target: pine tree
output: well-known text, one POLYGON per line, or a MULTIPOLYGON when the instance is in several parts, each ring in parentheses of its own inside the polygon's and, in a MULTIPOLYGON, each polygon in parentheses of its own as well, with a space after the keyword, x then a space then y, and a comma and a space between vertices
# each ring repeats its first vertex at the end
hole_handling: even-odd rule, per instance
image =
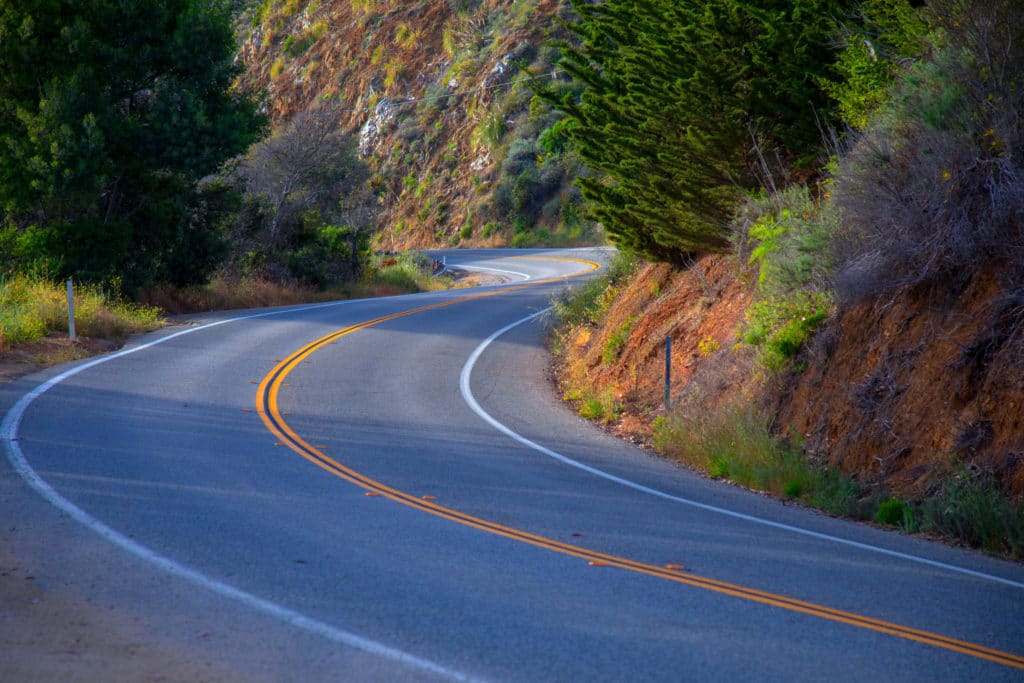
POLYGON ((20 0, 0 6, 0 147, 0 251, 7 266, 36 262, 54 275, 74 275, 89 280, 121 279, 128 287, 181 278, 169 270, 182 260, 175 251, 191 252, 199 245, 216 243, 207 226, 196 224, 195 199, 198 180, 216 170, 223 160, 244 150, 261 130, 253 103, 232 92, 234 40, 229 7, 220 1, 184 0, 121 2, 117 0, 20 0))

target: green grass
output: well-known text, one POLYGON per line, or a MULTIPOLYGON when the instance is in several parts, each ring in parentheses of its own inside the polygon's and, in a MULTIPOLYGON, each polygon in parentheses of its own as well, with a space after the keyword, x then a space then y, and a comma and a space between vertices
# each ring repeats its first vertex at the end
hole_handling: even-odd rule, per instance
POLYGON ((880 502, 874 516, 874 520, 880 524, 897 526, 908 532, 914 531, 916 527, 914 517, 913 508, 907 503, 898 499, 887 499, 880 502))
POLYGON ((916 500, 902 500, 864 489, 854 480, 825 465, 812 462, 804 455, 799 444, 791 444, 772 433, 769 419, 752 407, 736 405, 707 411, 695 400, 692 406, 683 406, 668 418, 660 417, 655 423, 654 447, 660 452, 705 472, 713 478, 726 479, 749 488, 766 491, 786 499, 795 499, 835 515, 874 521, 883 525, 897 527, 907 533, 924 532, 989 552, 1017 559, 1024 559, 1024 502, 1011 500, 1000 491, 992 477, 963 468, 945 478, 929 496, 916 500))
POLYGON ((841 516, 864 516, 859 506, 864 492, 853 480, 824 465, 811 462, 803 454, 799 444, 790 444, 772 433, 769 419, 751 406, 734 405, 719 409, 705 410, 695 400, 692 405, 683 407, 668 417, 660 417, 654 424, 654 446, 659 452, 679 460, 715 478, 725 479, 749 488, 766 491, 785 499, 794 499, 841 516))
POLYGON ((942 535, 963 542, 972 547, 1018 559, 1024 559, 1024 501, 1012 501, 1001 492, 991 476, 963 467, 945 479, 932 495, 916 503, 913 512, 921 531, 942 535))
POLYGON ((602 351, 602 363, 609 365, 617 361, 629 337, 635 318, 631 316, 616 330, 609 336, 602 351))
POLYGON ((754 303, 746 310, 744 327, 741 334, 744 342, 759 349, 758 363, 769 370, 781 370, 793 359, 819 326, 825 322, 831 309, 831 297, 826 293, 795 292, 789 295, 762 299, 754 303))
MULTIPOLYGON (((50 334, 68 331, 66 288, 43 280, 15 275, 0 280, 0 348, 38 341, 50 334)), ((121 340, 131 334, 153 330, 163 325, 157 308, 120 301, 96 287, 75 286, 75 319, 76 333, 88 337, 121 340)))
POLYGON ((616 255, 611 264, 602 270, 599 275, 590 278, 583 283, 564 292, 553 303, 553 313, 557 328, 566 329, 585 324, 596 324, 600 321, 618 293, 617 285, 634 271, 637 263, 635 257, 620 251, 616 255))
POLYGON ((808 499, 812 494, 823 494, 825 473, 808 462, 800 451, 772 434, 769 420, 752 407, 736 405, 719 410, 685 410, 659 420, 655 425, 654 446, 660 451, 707 473, 713 478, 722 478, 750 488, 767 491, 784 498, 808 499))
POLYGON ((586 419, 597 421, 607 424, 613 422, 621 417, 622 405, 616 398, 612 389, 607 389, 599 393, 582 389, 568 391, 565 398, 576 403, 578 413, 586 419))

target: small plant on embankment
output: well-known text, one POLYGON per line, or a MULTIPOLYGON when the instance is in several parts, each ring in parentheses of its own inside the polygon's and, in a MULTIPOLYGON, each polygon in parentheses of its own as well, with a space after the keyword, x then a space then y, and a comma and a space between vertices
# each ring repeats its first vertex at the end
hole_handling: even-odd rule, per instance
MULTIPOLYGON (((550 339, 552 349, 556 356, 564 357, 568 346, 581 336, 588 337, 592 329, 601 322, 618 293, 618 286, 634 272, 637 262, 633 255, 619 251, 608 266, 582 284, 564 292, 553 302, 554 332, 550 339)), ((582 382, 566 382, 563 386, 563 398, 573 404, 581 416, 607 424, 621 418, 622 405, 611 386, 598 391, 582 382)), ((619 331, 620 341, 611 340, 603 353, 612 363, 618 356, 628 334, 628 325, 619 331)))

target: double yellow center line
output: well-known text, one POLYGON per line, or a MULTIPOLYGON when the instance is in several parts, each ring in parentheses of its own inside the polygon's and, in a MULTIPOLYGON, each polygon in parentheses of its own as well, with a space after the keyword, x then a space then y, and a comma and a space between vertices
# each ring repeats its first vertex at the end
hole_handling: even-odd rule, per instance
MULTIPOLYGON (((390 487, 342 464, 308 442, 292 429, 284 419, 279 404, 279 391, 291 371, 317 351, 347 335, 392 320, 464 302, 557 280, 552 278, 501 289, 488 291, 395 313, 356 324, 331 333, 304 346, 277 364, 259 385, 256 396, 257 412, 268 430, 282 443, 315 465, 365 490, 370 496, 381 496, 418 510, 493 534, 588 561, 593 566, 615 567, 755 602, 906 639, 1024 670, 1024 657, 933 633, 759 590, 688 573, 675 565, 658 566, 583 548, 476 517, 434 503, 431 497, 419 497, 390 487)), ((583 262, 593 269, 599 266, 590 262, 583 262)))

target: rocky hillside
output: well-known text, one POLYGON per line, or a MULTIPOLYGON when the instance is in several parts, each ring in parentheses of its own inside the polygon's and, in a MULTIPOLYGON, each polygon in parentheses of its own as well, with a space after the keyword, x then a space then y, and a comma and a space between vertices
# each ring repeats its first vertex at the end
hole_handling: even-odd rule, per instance
POLYGON ((558 118, 532 95, 524 68, 550 83, 555 49, 546 44, 561 30, 557 20, 568 4, 555 0, 427 0, 413 3, 391 0, 266 1, 243 15, 246 37, 239 54, 247 68, 242 85, 265 93, 264 108, 276 126, 319 102, 332 101, 343 109, 343 127, 358 140, 359 154, 371 165, 373 187, 384 208, 376 247, 386 249, 457 245, 563 245, 601 241, 598 227, 579 219, 579 194, 571 185, 577 166, 553 141, 552 127, 558 118))

